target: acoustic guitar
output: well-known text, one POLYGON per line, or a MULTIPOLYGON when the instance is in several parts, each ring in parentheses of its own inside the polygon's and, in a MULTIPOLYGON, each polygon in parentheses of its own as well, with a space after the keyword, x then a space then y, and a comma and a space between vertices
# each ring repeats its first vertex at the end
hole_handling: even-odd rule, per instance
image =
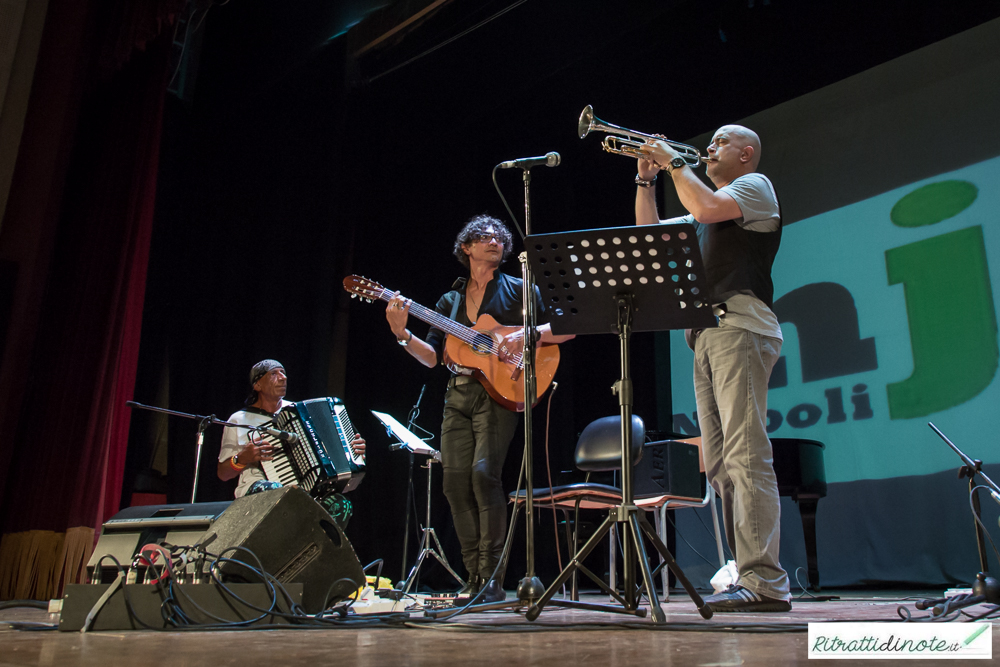
MULTIPOLYGON (((501 362, 498 355, 499 346, 504 337, 522 327, 499 325, 491 315, 482 314, 472 328, 465 326, 433 310, 411 301, 409 313, 426 323, 447 333, 444 354, 445 363, 454 372, 471 371, 494 400, 508 410, 524 411, 523 359, 520 355, 501 362)), ((539 343, 536 347, 536 395, 539 400, 551 384, 559 363, 559 345, 539 343)), ((343 279, 345 290, 370 302, 375 300, 390 301, 394 294, 376 282, 360 276, 352 275, 343 279)))

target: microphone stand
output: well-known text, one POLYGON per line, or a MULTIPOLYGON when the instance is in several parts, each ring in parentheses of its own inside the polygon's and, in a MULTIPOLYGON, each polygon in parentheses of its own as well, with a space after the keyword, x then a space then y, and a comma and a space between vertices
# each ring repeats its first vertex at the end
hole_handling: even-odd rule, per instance
MULTIPOLYGON (((537 339, 536 320, 537 316, 534 298, 534 281, 526 250, 519 255, 522 273, 522 293, 524 340, 522 353, 524 434, 525 500, 526 522, 526 575, 519 581, 515 603, 498 602, 466 606, 463 610, 475 611, 534 605, 546 591, 535 571, 533 485, 533 446, 532 409, 536 397, 535 352, 537 339)), ((520 167, 523 171, 525 229, 520 231, 523 239, 531 234, 530 169, 536 165, 555 166, 559 164, 558 153, 549 153, 543 158, 531 158, 503 163, 494 168, 494 185, 496 185, 496 168, 520 167)), ((497 578, 501 583, 504 575, 499 571, 507 569, 505 560, 497 566, 497 578)), ((516 218, 508 206, 509 212, 516 225, 516 218)), ((497 186, 498 192, 506 205, 506 201, 497 186)))
POLYGON ((210 424, 251 429, 255 427, 249 425, 229 423, 218 419, 214 414, 206 416, 176 411, 142 404, 132 401, 126 401, 126 406, 133 408, 138 408, 175 416, 199 420, 197 429, 194 477, 190 502, 194 505, 198 486, 198 475, 204 439, 204 434, 210 424))
POLYGON ((915 608, 920 610, 931 609, 932 616, 937 617, 967 607, 983 603, 1000 605, 1000 581, 988 575, 988 566, 983 535, 975 477, 978 474, 994 499, 1000 502, 1000 487, 982 471, 982 461, 973 459, 966 454, 939 429, 932 422, 928 422, 928 426, 958 455, 965 465, 959 471, 959 478, 969 477, 970 493, 973 500, 973 509, 982 571, 978 573, 972 585, 972 595, 961 595, 943 598, 921 600, 914 604, 915 608))
MULTIPOLYGON (((537 339, 534 291, 534 280, 525 249, 519 256, 522 272, 523 292, 522 296, 523 310, 524 344, 522 354, 523 366, 525 475, 526 482, 525 486, 526 498, 525 506, 526 532, 526 574, 519 584, 517 590, 518 600, 527 605, 533 604, 545 593, 545 588, 535 573, 533 486, 533 434, 532 411, 536 396, 535 351, 537 339)), ((530 187, 531 177, 530 168, 523 168, 525 223, 525 236, 531 236, 531 218, 530 187)))
POLYGON ((931 422, 928 422, 928 426, 958 455, 965 465, 959 469, 959 478, 968 477, 973 512, 974 518, 981 569, 983 573, 988 573, 988 563, 984 533, 981 524, 981 512, 976 478, 978 474, 993 498, 1000 504, 1000 487, 982 471, 982 460, 973 460, 956 445, 946 437, 944 433, 931 422))
POLYGON ((930 609, 932 617, 942 617, 960 609, 985 603, 996 605, 1000 605, 1000 581, 992 577, 987 576, 984 572, 979 572, 972 586, 972 595, 966 594, 943 598, 921 600, 915 603, 915 608, 919 610, 930 609))

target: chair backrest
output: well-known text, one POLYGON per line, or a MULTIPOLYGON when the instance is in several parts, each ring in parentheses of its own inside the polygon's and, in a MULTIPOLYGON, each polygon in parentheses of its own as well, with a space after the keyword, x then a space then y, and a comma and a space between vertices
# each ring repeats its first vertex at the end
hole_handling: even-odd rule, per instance
MULTIPOLYGON (((621 417, 616 415, 599 419, 590 423, 580 435, 575 452, 575 460, 577 468, 586 472, 597 472, 617 470, 621 468, 621 417)), ((639 417, 632 414, 632 433, 633 465, 641 459, 645 434, 644 421, 639 417)))

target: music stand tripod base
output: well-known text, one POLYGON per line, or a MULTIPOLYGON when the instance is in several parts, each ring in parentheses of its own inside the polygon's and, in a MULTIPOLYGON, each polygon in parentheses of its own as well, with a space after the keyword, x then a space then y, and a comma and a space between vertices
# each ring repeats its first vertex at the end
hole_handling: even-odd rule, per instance
POLYGON ((432 466, 435 460, 433 457, 427 457, 425 466, 427 470, 427 501, 425 525, 423 529, 419 556, 416 561, 401 589, 405 595, 413 585, 423 564, 428 556, 432 556, 461 584, 465 583, 450 565, 434 529, 431 525, 431 494, 432 466))
MULTIPOLYGON (((632 432, 633 385, 630 375, 630 337, 632 332, 717 327, 694 226, 686 223, 609 228, 527 237, 525 244, 542 298, 549 310, 552 331, 555 335, 597 333, 615 333, 620 341, 621 377, 613 388, 618 397, 621 419, 622 503, 610 509, 608 517, 536 603, 527 610, 526 619, 535 620, 560 587, 578 570, 594 580, 622 606, 595 605, 599 610, 638 614, 642 588, 648 598, 654 622, 665 622, 653 582, 643 538, 644 534, 692 599, 704 619, 713 615, 633 501, 632 432), (624 596, 619 596, 585 568, 581 562, 614 525, 622 523, 624 596), (643 586, 636 587, 634 561, 638 561, 643 586)), ((556 600, 561 607, 568 601, 556 600)))
POLYGON ((450 565, 434 529, 431 525, 432 473, 433 462, 440 459, 440 452, 429 446, 392 416, 372 409, 373 413, 399 441, 390 447, 405 450, 412 454, 420 454, 428 457, 424 466, 427 470, 426 507, 425 523, 423 528, 419 554, 405 581, 399 587, 404 594, 409 593, 427 557, 432 556, 461 584, 465 583, 450 565))

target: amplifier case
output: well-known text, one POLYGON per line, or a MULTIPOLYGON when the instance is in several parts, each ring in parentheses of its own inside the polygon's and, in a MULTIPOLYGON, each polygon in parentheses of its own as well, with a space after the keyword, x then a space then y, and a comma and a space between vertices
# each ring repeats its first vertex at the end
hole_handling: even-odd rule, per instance
POLYGON ((166 542, 177 546, 191 546, 198 543, 212 524, 230 506, 231 501, 224 502, 138 506, 123 509, 102 525, 101 535, 87 566, 88 581, 92 583, 111 583, 118 575, 117 569, 111 559, 101 559, 106 555, 112 556, 127 569, 140 548, 146 544, 166 542), (94 570, 101 561, 100 571, 94 570))
MULTIPOLYGON (((216 617, 232 622, 249 622, 253 625, 289 624, 289 620, 281 615, 263 613, 243 603, 245 601, 258 608, 269 609, 272 603, 271 594, 264 584, 233 584, 228 586, 232 592, 231 596, 215 584, 178 584, 181 589, 177 597, 180 607, 193 623, 215 625, 221 623, 216 617)), ((90 629, 94 631, 146 629, 143 623, 157 629, 169 629, 173 627, 165 622, 161 612, 163 599, 159 586, 152 584, 128 584, 114 592, 95 617, 90 629)), ((71 584, 66 586, 59 623, 59 631, 80 631, 91 609, 108 588, 108 584, 71 584)), ((295 602, 300 602, 302 593, 302 584, 288 584, 285 588, 295 602)), ((289 605, 280 592, 277 597, 277 611, 283 614, 290 614, 289 605)))
POLYGON ((700 471, 700 451, 698 445, 676 441, 663 441, 644 445, 642 449, 642 458, 634 467, 634 497, 638 499, 667 495, 698 500, 704 497, 705 489, 705 476, 700 471))

